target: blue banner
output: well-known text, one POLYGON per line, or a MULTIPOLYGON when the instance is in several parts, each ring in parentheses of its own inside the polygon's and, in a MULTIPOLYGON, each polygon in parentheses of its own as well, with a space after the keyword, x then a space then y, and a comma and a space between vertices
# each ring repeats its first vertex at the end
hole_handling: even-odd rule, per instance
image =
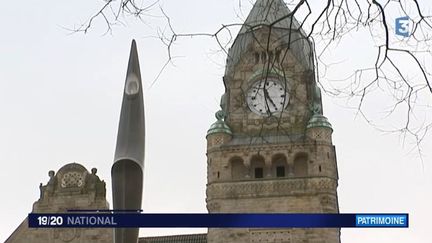
POLYGON ((408 228, 408 214, 285 214, 287 213, 273 214, 157 214, 135 213, 92 213, 45 214, 30 213, 28 217, 29 228, 58 228, 62 227, 85 228, 91 227, 100 228, 104 227, 117 228, 138 227, 142 228, 147 227, 155 227, 160 228, 171 227, 194 228, 333 228, 356 227, 389 227, 408 228))
POLYGON ((401 215, 373 214, 367 215, 361 214, 363 215, 356 215, 356 227, 408 227, 408 215, 401 215))

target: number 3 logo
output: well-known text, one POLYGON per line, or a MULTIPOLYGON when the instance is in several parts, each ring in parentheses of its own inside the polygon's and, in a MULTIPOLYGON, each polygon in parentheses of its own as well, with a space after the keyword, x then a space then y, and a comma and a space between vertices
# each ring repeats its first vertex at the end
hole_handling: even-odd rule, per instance
POLYGON ((405 37, 409 37, 409 17, 407 16, 403 17, 396 18, 395 25, 396 36, 397 35, 403 36, 405 37))

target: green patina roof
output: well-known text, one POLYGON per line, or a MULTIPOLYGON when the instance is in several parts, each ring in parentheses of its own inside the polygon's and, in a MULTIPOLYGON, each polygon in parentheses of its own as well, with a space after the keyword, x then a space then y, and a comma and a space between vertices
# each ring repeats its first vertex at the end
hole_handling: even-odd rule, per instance
POLYGON ((207 132, 207 136, 211 134, 220 133, 232 134, 232 132, 229 126, 225 123, 224 119, 224 115, 225 116, 223 111, 217 111, 215 115, 217 119, 217 121, 211 125, 210 129, 207 132))
POLYGON ((314 114, 309 121, 307 125, 307 128, 322 127, 324 127, 332 129, 332 125, 331 124, 326 117, 320 114, 314 114))
POLYGON ((207 234, 190 234, 188 235, 178 235, 166 236, 148 237, 144 237, 139 239, 139 243, 207 243, 207 234))

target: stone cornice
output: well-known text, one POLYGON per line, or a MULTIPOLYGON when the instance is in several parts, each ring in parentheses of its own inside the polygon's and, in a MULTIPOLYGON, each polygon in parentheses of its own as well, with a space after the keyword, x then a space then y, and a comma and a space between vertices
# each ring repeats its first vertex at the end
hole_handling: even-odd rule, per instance
POLYGON ((308 142, 304 142, 300 143, 296 142, 296 143, 273 144, 262 144, 256 145, 258 144, 232 145, 223 145, 219 147, 216 147, 212 149, 208 149, 207 153, 218 152, 228 153, 251 152, 251 153, 258 152, 268 151, 289 150, 294 150, 300 148, 304 149, 305 148, 313 148, 316 146, 334 146, 329 143, 318 142, 314 143, 308 142))
POLYGON ((276 197, 298 195, 303 195, 320 193, 335 194, 337 187, 337 180, 329 177, 316 177, 314 178, 303 178, 287 179, 271 180, 249 181, 227 182, 209 184, 207 187, 207 201, 218 199, 235 199, 246 198, 269 197, 276 197))

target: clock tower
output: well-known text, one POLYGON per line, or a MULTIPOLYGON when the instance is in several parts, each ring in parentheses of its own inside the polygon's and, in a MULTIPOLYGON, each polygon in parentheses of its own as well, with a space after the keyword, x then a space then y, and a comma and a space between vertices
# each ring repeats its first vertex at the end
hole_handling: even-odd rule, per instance
MULTIPOLYGON (((257 0, 228 53, 226 68, 224 78, 225 91, 221 99, 221 110, 216 113, 217 120, 209 129, 207 135, 207 208, 210 213, 338 213, 337 185, 338 178, 335 148, 332 143, 332 126, 323 114, 321 95, 314 69, 314 46, 286 5, 283 0, 257 0)), ((340 229, 293 229, 289 228, 261 229, 220 229, 210 228, 207 237, 208 242, 238 243, 243 242, 340 243, 340 229)))

